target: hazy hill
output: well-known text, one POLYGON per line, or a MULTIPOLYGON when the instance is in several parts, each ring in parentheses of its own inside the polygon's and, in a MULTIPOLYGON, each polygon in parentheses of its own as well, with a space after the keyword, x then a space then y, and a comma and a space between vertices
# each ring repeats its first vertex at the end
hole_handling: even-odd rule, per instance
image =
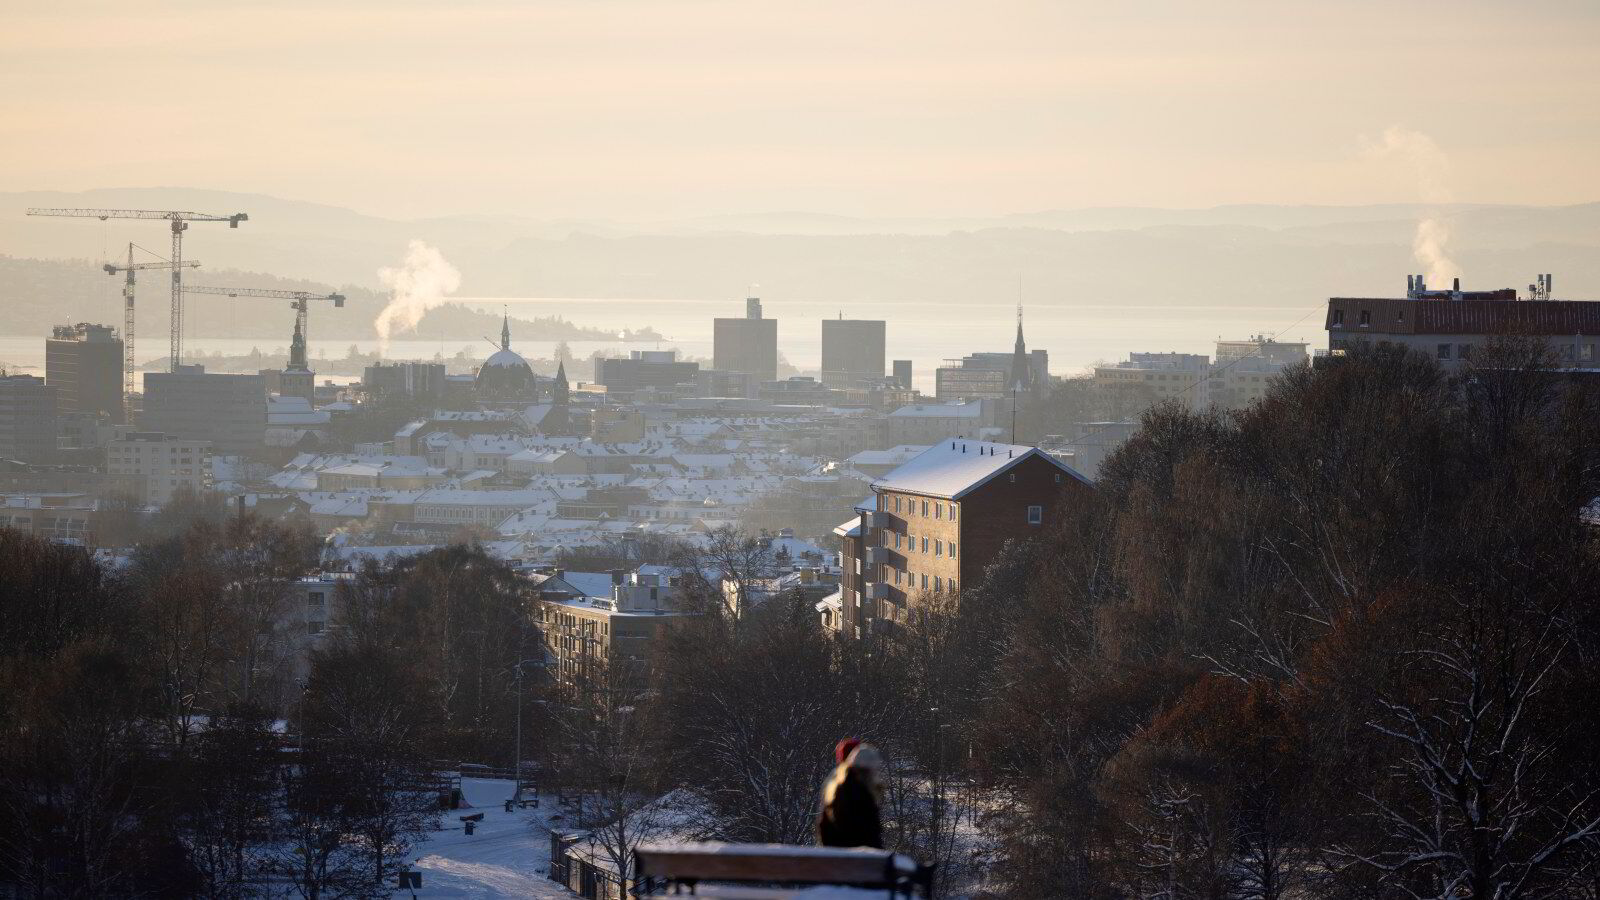
MULTIPOLYGON (((379 288, 378 269, 398 264, 410 239, 436 245, 464 276, 459 295, 720 300, 735 301, 754 282, 768 299, 815 302, 820 315, 837 304, 870 315, 871 304, 940 303, 1009 309, 1020 293, 1031 304, 1167 304, 1189 306, 1296 306, 1335 294, 1394 294, 1417 267, 1410 245, 1419 207, 1404 205, 1347 207, 1233 206, 1191 210, 1116 208, 1046 211, 992 219, 868 219, 800 213, 711 217, 679 222, 638 223, 549 221, 507 216, 461 216, 403 222, 307 202, 194 189, 129 189, 83 193, 0 193, 0 252, 9 256, 89 260, 125 247, 128 240, 165 254, 168 238, 161 223, 24 217, 28 205, 178 208, 252 216, 238 229, 199 223, 190 229, 185 253, 206 263, 204 279, 227 284, 232 271, 273 273, 277 278, 238 274, 253 286, 288 284, 379 288)), ((1461 205, 1446 209, 1454 253, 1471 287, 1524 287, 1537 272, 1554 272, 1559 297, 1600 297, 1600 203, 1553 208, 1461 205)), ((74 303, 84 303, 88 317, 115 317, 115 289, 95 265, 83 261, 82 272, 27 286, 0 280, 8 333, 35 333, 74 303)), ((197 304, 190 334, 277 335, 284 320, 267 307, 229 309, 197 304)), ((380 297, 363 295, 343 316, 322 318, 322 336, 368 336, 358 319, 377 308, 380 297)), ((579 324, 652 325, 672 333, 675 322, 605 322, 603 301, 562 311, 579 324)), ((475 339, 485 326, 477 320, 454 323, 450 339, 475 339)))

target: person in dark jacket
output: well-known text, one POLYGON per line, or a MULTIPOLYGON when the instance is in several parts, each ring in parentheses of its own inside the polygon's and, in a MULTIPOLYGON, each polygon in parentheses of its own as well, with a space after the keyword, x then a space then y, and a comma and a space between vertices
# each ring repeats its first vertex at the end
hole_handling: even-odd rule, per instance
POLYGON ((845 739, 836 747, 836 757, 840 762, 825 782, 822 798, 822 808, 817 827, 819 843, 823 846, 883 848, 882 828, 880 814, 882 790, 878 775, 882 767, 882 758, 876 748, 853 739, 845 739))

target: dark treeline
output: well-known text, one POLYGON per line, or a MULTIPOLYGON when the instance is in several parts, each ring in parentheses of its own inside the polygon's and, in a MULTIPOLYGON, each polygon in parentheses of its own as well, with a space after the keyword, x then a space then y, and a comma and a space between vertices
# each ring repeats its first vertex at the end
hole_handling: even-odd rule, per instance
POLYGON ((631 848, 661 835, 807 843, 835 740, 854 734, 885 750, 885 836, 896 847, 936 863, 951 892, 1024 898, 1595 897, 1600 889, 1600 726, 1594 705, 1600 638, 1595 537, 1579 513, 1600 491, 1600 412, 1592 389, 1550 370, 1541 348, 1508 341, 1456 375, 1400 350, 1359 353, 1284 376, 1264 402, 1242 413, 1195 413, 1160 405, 1103 469, 1098 491, 1037 540, 1009 546, 984 580, 957 599, 932 598, 888 642, 839 642, 821 630, 811 603, 785 594, 743 609, 726 604, 719 580, 751 579, 764 564, 756 540, 724 531, 697 549, 663 543, 590 563, 679 565, 683 603, 694 611, 653 648, 574 690, 547 678, 530 583, 471 545, 452 547, 352 575, 340 591, 341 619, 302 672, 291 663, 281 623, 297 577, 317 565, 309 531, 201 508, 156 524, 128 567, 106 572, 80 550, 0 533, 0 877, 35 895, 249 896, 267 885, 309 896, 377 894, 435 818, 428 779, 456 761, 511 765, 520 717, 523 755, 625 872, 631 848))

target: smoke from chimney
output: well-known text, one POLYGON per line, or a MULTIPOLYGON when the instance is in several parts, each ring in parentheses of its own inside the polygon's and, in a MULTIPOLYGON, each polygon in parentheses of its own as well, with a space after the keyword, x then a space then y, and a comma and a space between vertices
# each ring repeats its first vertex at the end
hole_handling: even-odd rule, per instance
POLYGON ((374 324, 379 337, 381 356, 387 356, 390 341, 395 331, 415 329, 428 310, 446 303, 448 296, 460 287, 461 273, 444 258, 439 250, 420 240, 410 240, 405 258, 399 268, 383 267, 378 273, 380 280, 391 292, 390 300, 377 317, 374 324))
MULTIPOLYGON (((1397 126, 1392 126, 1385 130, 1379 141, 1365 141, 1364 153, 1371 159, 1394 160, 1410 167, 1413 173, 1419 197, 1424 204, 1441 206, 1453 201, 1453 193, 1449 187, 1451 166, 1449 158, 1429 135, 1397 126)), ((1449 224, 1443 219, 1441 210, 1433 210, 1418 221, 1413 240, 1413 253, 1416 261, 1425 267, 1427 283, 1441 284, 1461 274, 1460 268, 1450 256, 1447 249, 1451 234, 1449 224)))

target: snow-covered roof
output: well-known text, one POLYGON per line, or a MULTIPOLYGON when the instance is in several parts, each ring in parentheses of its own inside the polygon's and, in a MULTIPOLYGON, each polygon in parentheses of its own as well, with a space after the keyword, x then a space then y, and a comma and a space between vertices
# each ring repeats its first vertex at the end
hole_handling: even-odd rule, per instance
POLYGON ((957 439, 937 444, 887 474, 873 484, 874 491, 894 491, 957 499, 1028 458, 1039 457, 1086 484, 1088 480, 1058 459, 1034 447, 957 439))
POLYGON ((901 407, 888 414, 896 418, 977 418, 982 415, 983 407, 979 400, 944 404, 913 404, 901 407))

